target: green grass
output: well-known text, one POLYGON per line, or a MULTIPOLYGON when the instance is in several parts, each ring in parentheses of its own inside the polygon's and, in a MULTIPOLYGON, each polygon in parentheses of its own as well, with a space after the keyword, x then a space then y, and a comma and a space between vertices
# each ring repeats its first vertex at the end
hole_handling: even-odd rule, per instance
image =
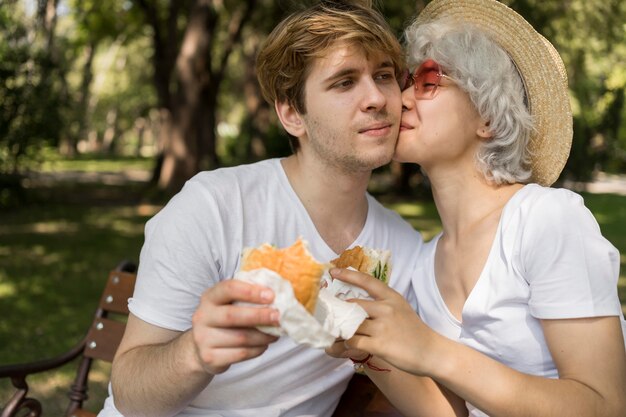
POLYGON ((125 258, 137 259, 143 238, 143 225, 154 209, 149 206, 85 207, 70 207, 59 205, 52 205, 43 210, 38 207, 23 208, 18 212, 4 213, 0 233, 3 242, 0 246, 0 313, 4 319, 0 323, 0 340, 13 341, 0 347, 0 356, 4 362, 36 358, 43 352, 61 352, 80 336, 89 323, 94 304, 98 298, 108 271, 119 261, 125 258), (19 342, 29 341, 18 348, 19 342), (13 349, 6 349, 14 344, 13 349), (19 326, 20 321, 26 325, 19 326))
POLYGON ((620 276, 618 284, 618 292, 622 305, 622 309, 626 315, 626 196, 611 194, 595 194, 583 193, 586 205, 595 216, 605 237, 619 250, 621 258, 620 276))
MULTIPOLYGON (((143 240, 143 224, 156 211, 156 207, 148 205, 106 207, 102 208, 75 206, 53 205, 45 208, 30 207, 11 213, 3 213, 0 228, 0 288, 0 338, 0 364, 17 363, 54 356, 67 350, 82 338, 91 321, 108 272, 122 259, 136 260, 143 240)), ((60 372, 49 372, 33 380, 33 388, 38 398, 43 398, 49 416, 60 416, 67 404, 67 391, 77 364, 66 365, 60 372)), ((103 402, 109 367, 100 363, 95 369, 94 376, 100 381, 91 388, 92 410, 97 410, 103 402)), ((3 379, 0 383, 0 405, 9 399, 9 382, 3 379)))
MULTIPOLYGON (((0 347, 0 364, 28 361, 61 353, 80 340, 89 325, 109 270, 123 259, 137 260, 142 243, 144 223, 160 209, 160 202, 150 203, 151 191, 141 184, 117 185, 67 183, 30 189, 29 204, 13 210, 0 212, 0 347)), ((586 203, 598 220, 604 234, 622 253, 621 277, 618 289, 622 305, 626 306, 626 196, 584 194, 586 203)), ((48 373, 32 381, 33 395, 43 399, 47 417, 61 415, 67 402, 65 387, 69 386, 76 365, 72 363, 58 372, 48 373)), ((388 206, 396 210, 429 239, 441 229, 434 203, 427 201, 416 202, 409 198, 384 196, 380 199, 388 206)), ((45 168, 50 170, 113 171, 128 167, 141 168, 146 160, 114 161, 84 158, 77 161, 61 161, 45 168)), ((92 388, 91 409, 98 410, 105 395, 109 366, 97 365, 94 374, 99 380, 92 388)), ((11 392, 9 382, 3 379, 0 383, 0 407, 8 400, 11 392)))
POLYGON ((154 164, 153 158, 130 157, 119 157, 111 158, 106 156, 96 157, 89 155, 80 155, 71 159, 67 159, 51 154, 38 169, 43 172, 55 172, 74 171, 89 172, 118 171, 133 169, 140 169, 151 170, 154 164))

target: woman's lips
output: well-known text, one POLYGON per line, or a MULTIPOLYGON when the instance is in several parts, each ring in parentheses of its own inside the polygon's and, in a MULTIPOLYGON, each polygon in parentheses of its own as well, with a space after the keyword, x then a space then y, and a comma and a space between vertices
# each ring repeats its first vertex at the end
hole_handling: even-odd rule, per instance
POLYGON ((411 125, 405 123, 401 123, 400 127, 400 131, 409 130, 413 129, 415 128, 411 125))

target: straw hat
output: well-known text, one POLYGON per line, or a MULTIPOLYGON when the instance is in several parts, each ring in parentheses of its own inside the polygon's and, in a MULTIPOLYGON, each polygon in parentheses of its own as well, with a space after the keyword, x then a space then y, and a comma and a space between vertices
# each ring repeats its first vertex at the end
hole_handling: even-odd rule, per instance
POLYGON ((520 15, 505 5, 495 0, 434 0, 418 15, 417 22, 424 22, 439 18, 447 18, 472 24, 483 30, 509 54, 518 70, 524 83, 530 110, 535 122, 535 130, 531 135, 529 147, 532 161, 532 181, 545 186, 550 186, 557 180, 568 158, 571 146, 573 131, 566 70, 558 53, 549 41, 541 35, 520 15))

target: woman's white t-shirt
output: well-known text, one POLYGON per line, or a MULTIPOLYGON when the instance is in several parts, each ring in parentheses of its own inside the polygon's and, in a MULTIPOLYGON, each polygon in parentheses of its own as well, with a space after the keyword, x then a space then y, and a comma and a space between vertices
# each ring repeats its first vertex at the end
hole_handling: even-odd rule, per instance
MULTIPOLYGON (((440 293, 435 279, 434 258, 439 235, 424 245, 413 278, 420 317, 433 329, 439 333, 475 349, 512 368, 524 373, 551 378, 558 378, 558 372, 547 346, 539 319, 562 319, 607 316, 622 316, 622 329, 626 335, 626 327, 617 293, 620 259, 618 250, 602 236, 595 218, 585 206, 581 196, 565 189, 555 189, 529 184, 520 189, 504 207, 494 241, 482 272, 463 307, 461 322, 449 311, 440 293)), ((471 416, 486 415, 468 404, 471 416)))

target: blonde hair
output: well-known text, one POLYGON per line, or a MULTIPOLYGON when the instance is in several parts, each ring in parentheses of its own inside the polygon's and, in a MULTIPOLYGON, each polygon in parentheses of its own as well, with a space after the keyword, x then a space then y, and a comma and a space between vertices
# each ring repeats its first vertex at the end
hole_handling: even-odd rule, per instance
POLYGON ((301 115, 306 113, 304 90, 305 82, 314 60, 325 55, 336 43, 345 43, 362 48, 367 57, 383 53, 389 56, 398 75, 404 67, 402 47, 382 15, 371 7, 371 1, 321 1, 320 3, 301 11, 293 13, 276 26, 266 40, 257 57, 256 64, 257 75, 263 96, 272 106, 276 101, 290 103, 301 115))

